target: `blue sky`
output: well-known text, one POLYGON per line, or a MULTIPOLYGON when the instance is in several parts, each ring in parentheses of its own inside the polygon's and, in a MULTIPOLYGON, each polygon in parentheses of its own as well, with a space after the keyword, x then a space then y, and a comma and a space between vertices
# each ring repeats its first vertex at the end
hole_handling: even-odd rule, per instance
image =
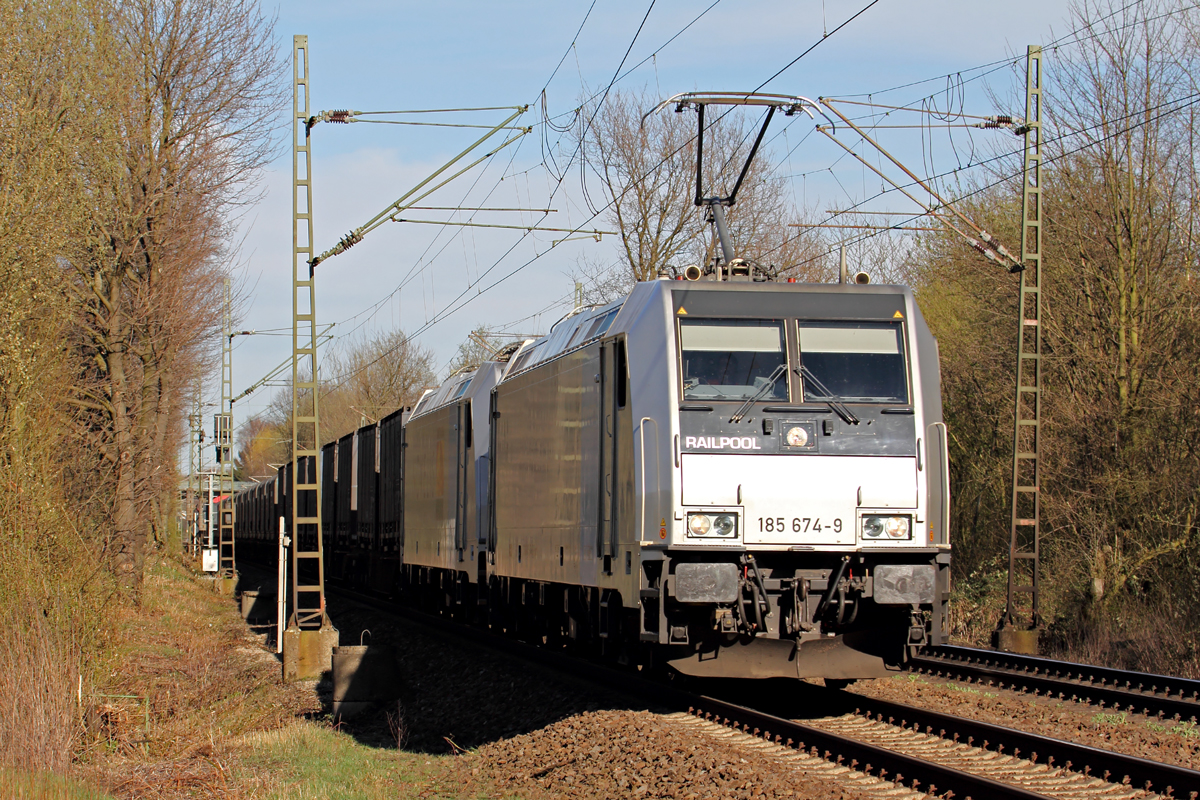
MULTIPOLYGON (((533 104, 545 88, 549 115, 569 114, 583 95, 605 88, 629 49, 624 71, 642 63, 616 85, 666 96, 685 90, 752 90, 868 4, 871 0, 721 0, 670 44, 664 44, 712 4, 712 0, 656 0, 647 17, 648 0, 573 0, 569 2, 324 2, 289 0, 275 8, 281 56, 289 59, 293 33, 309 36, 312 108, 368 111, 533 104)), ((571 241, 550 248, 557 235, 388 224, 356 247, 318 267, 317 317, 344 338, 401 328, 432 352, 443 369, 469 331, 482 323, 530 333, 545 332, 570 306, 578 260, 614 262, 615 242, 571 241)), ((1048 42, 1068 31, 1066 0, 1013 0, 1007 3, 880 0, 762 89, 811 97, 873 94, 874 100, 902 105, 946 89, 945 78, 885 94, 894 86, 951 74, 1024 53, 1026 44, 1048 42)), ((318 125, 313 132, 313 196, 315 244, 322 251, 393 201, 466 145, 476 130, 357 124, 348 126, 318 125)), ((241 250, 234 272, 244 299, 238 327, 260 330, 290 328, 290 153, 284 149, 264 177, 262 201, 247 210, 240 224, 241 250)), ((554 196, 546 226, 573 227, 588 221, 576 171, 560 185, 543 166, 541 127, 424 204, 540 207, 554 196)), ((832 145, 811 135, 779 169, 791 178, 796 199, 818 209, 842 206, 879 191, 879 181, 838 158, 832 145)), ((236 395, 291 354, 286 335, 235 338, 234 391, 236 395)), ((1021 112, 1019 108, 995 109, 982 90, 983 80, 965 84, 965 110, 976 113, 1021 112)), ((922 170, 919 140, 898 130, 887 142, 922 170)), ((797 120, 772 147, 777 155, 811 131, 814 123, 797 120)), ((263 410, 272 390, 265 387, 236 406, 236 420, 263 410)), ((945 143, 934 150, 940 168, 965 158, 945 143)), ((1012 86, 1012 72, 1001 70, 988 77, 1002 94, 1012 86)), ((534 219, 529 214, 490 215, 489 221, 523 224, 534 219)), ((500 122, 502 113, 488 111, 455 121, 500 122)), ((541 116, 533 106, 520 122, 536 126, 541 116)), ((991 147, 991 132, 974 137, 977 148, 991 147)), ((878 208, 912 208, 888 198, 878 208)), ((420 212, 423 218, 449 218, 436 212, 420 212)), ((587 227, 609 227, 599 218, 587 227)))

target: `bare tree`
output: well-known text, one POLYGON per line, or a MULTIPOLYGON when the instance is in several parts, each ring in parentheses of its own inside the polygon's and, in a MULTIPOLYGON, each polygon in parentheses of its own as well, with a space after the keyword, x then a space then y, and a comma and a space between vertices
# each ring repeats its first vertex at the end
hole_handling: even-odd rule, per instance
POLYGON ((507 336, 497 333, 487 326, 479 326, 469 334, 467 340, 462 343, 448 367, 449 374, 466 369, 472 369, 494 358, 500 350, 515 340, 512 336, 507 336))
MULTIPOLYGON (((414 404, 425 389, 435 384, 432 353, 397 330, 366 337, 343 345, 344 349, 327 355, 321 369, 321 435, 323 442, 333 441, 370 422, 376 422, 394 411, 414 404)), ((271 422, 285 430, 290 430, 291 392, 289 388, 278 392, 272 401, 268 416, 271 422)), ((290 453, 290 441, 282 457, 286 459, 290 453)))
POLYGON ((1060 420, 1079 432, 1056 464, 1055 474, 1069 490, 1050 507, 1059 521, 1064 552, 1079 553, 1077 602, 1086 617, 1096 618, 1131 601, 1200 607, 1196 565, 1182 552, 1194 546, 1200 514, 1200 475, 1194 446, 1200 423, 1193 412, 1198 396, 1191 365, 1200 357, 1195 283, 1197 207, 1196 144, 1193 114, 1170 113, 1179 98, 1195 92, 1199 74, 1194 45, 1200 19, 1193 11, 1167 17, 1172 4, 1149 2, 1122 9, 1110 4, 1082 0, 1073 8, 1074 24, 1087 26, 1094 38, 1056 70, 1056 87, 1048 107, 1063 136, 1061 161, 1049 190, 1059 199, 1052 240, 1070 271, 1063 276, 1052 318, 1058 378, 1071 402, 1054 406, 1060 420))
POLYGON ((91 248, 70 262, 75 271, 74 294, 82 310, 79 341, 91 371, 76 400, 91 424, 112 485, 112 563, 128 594, 138 597, 152 521, 162 523, 164 490, 172 483, 172 457, 180 435, 181 389, 200 365, 206 344, 214 341, 213 317, 197 310, 216 306, 225 265, 229 216, 271 154, 271 132, 282 95, 271 25, 252 0, 138 0, 116 3, 97 0, 90 7, 96 80, 89 97, 93 145, 80 155, 93 200, 91 248))
MULTIPOLYGON (((1161 671, 1199 671, 1200 565, 1193 554, 1200 537, 1200 420, 1194 366, 1200 362, 1200 315, 1196 288, 1197 152, 1193 114, 1179 100, 1195 93, 1197 13, 1165 3, 1148 2, 1129 6, 1083 0, 1074 6, 1070 25, 1089 34, 1046 60, 1046 147, 1043 177, 1043 426, 1040 444, 1044 576, 1043 611, 1051 621, 1051 643, 1078 657, 1161 671)), ((970 254, 961 244, 934 234, 914 254, 914 276, 922 309, 940 339, 955 499, 952 529, 960 591, 995 586, 992 576, 1003 570, 1007 548, 1016 318, 1016 280, 970 254)), ((1019 164, 1010 164, 998 183, 964 204, 969 214, 1006 242, 1019 240, 1020 194, 1019 164)))
POLYGON ((267 478, 275 474, 276 466, 285 461, 290 442, 290 430, 272 422, 267 415, 260 414, 247 419, 238 427, 237 438, 238 451, 235 461, 235 478, 239 480, 255 480, 267 478))

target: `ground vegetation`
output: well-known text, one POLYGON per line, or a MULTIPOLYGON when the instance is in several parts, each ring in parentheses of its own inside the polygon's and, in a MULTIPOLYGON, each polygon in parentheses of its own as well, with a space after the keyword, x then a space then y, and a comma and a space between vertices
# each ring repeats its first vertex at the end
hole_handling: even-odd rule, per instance
POLYGON ((218 307, 232 258, 232 215, 253 196, 254 179, 276 146, 276 113, 285 94, 270 21, 251 0, 133 0, 54 0, 42 3, 0 0, 0 23, 7 37, 0 54, 0 233, 6 244, 0 263, 0 551, 7 567, 0 577, 0 598, 7 611, 0 625, 5 647, 0 650, 0 763, 23 771, 62 770, 72 761, 89 726, 86 710, 95 698, 98 656, 112 646, 113 609, 141 603, 145 559, 172 536, 177 475, 175 461, 194 378, 211 366, 218 315, 201 311, 218 307))

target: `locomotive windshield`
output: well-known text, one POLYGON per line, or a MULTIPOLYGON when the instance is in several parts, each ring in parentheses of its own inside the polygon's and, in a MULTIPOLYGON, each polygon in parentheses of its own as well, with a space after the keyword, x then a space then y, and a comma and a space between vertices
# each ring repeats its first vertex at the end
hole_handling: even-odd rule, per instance
MULTIPOLYGON (((778 320, 684 320, 680 319, 680 346, 683 364, 684 396, 685 400, 744 400, 755 396, 768 384, 773 373, 787 362, 783 322, 778 320)), ((778 380, 762 395, 762 399, 787 400, 787 380, 778 380)))
POLYGON ((802 364, 835 396, 831 398, 805 378, 803 385, 805 398, 809 400, 833 399, 849 402, 883 402, 906 403, 908 399, 902 333, 899 323, 837 323, 801 321, 798 326, 802 364))

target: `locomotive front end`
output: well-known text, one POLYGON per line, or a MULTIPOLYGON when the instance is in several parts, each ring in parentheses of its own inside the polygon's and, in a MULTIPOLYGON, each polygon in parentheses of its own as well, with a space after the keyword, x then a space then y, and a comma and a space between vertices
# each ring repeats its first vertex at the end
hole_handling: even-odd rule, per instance
POLYGON ((645 637, 666 645, 671 665, 686 674, 737 677, 823 677, 834 680, 882 676, 901 666, 911 648, 945 640, 949 566, 945 433, 941 418, 936 346, 907 288, 710 283, 688 285, 671 290, 677 412, 672 465, 677 482, 670 522, 664 521, 657 591, 648 604, 658 617, 645 637))

